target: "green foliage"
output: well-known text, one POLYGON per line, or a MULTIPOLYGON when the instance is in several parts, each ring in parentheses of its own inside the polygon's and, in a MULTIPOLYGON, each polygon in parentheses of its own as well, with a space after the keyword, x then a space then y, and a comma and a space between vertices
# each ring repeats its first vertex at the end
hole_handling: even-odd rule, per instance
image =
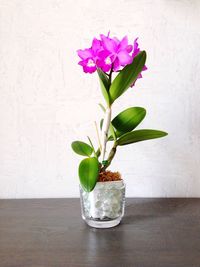
POLYGON ((93 157, 91 158, 87 158, 82 160, 79 166, 79 175, 80 183, 82 187, 85 191, 89 192, 93 190, 96 184, 98 178, 99 170, 99 163, 97 159, 98 158, 93 157))
POLYGON ((138 76, 141 72, 145 64, 146 58, 146 52, 144 51, 142 51, 135 57, 132 63, 123 68, 120 72, 116 77, 112 83, 109 90, 110 98, 111 104, 128 89, 136 80, 138 76))
POLYGON ((88 144, 81 141, 75 141, 73 142, 72 142, 71 146, 74 152, 80 155, 85 156, 90 156, 92 154, 93 150, 93 148, 89 145, 88 144))
POLYGON ((146 110, 144 108, 140 107, 132 107, 125 110, 120 113, 112 120, 112 124, 118 132, 121 135, 127 132, 129 132, 136 128, 144 118, 146 114, 146 110))
POLYGON ((110 105, 109 89, 110 84, 109 81, 109 80, 105 73, 100 69, 97 69, 97 74, 98 72, 101 88, 101 90, 105 100, 108 106, 110 105))
POLYGON ((138 130, 131 132, 126 133, 120 137, 117 141, 117 145, 121 146, 138 142, 152 139, 159 138, 163 137, 167 135, 167 133, 162 131, 156 130, 146 129, 142 129, 144 130, 138 130))

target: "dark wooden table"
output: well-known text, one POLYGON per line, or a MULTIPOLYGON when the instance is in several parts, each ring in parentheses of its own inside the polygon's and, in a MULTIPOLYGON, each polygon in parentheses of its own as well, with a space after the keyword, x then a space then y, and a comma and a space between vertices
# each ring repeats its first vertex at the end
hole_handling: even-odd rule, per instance
POLYGON ((122 223, 118 227, 107 229, 99 229, 89 228, 82 220, 80 214, 79 199, 48 199, 38 200, 0 200, 0 267, 95 267, 196 267, 200 267, 200 199, 127 199, 125 216, 122 223))

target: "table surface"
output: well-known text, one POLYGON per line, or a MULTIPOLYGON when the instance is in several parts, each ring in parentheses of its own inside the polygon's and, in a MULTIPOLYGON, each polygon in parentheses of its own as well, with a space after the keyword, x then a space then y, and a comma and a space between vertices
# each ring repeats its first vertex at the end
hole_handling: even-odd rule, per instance
POLYGON ((84 223, 80 215, 80 210, 79 199, 45 199, 23 200, 0 200, 0 267, 114 267, 200 267, 200 199, 170 199, 135 198, 126 200, 126 206, 125 215, 121 224, 115 228, 105 229, 99 229, 91 228, 84 223))

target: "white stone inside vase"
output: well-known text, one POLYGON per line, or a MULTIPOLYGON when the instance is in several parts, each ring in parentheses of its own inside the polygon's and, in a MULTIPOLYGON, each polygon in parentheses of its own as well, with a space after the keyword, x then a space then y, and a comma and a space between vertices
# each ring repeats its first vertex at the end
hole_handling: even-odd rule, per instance
POLYGON ((82 199, 85 216, 88 218, 101 219, 99 220, 108 219, 113 219, 118 217, 122 215, 123 211, 123 203, 125 195, 125 189, 123 181, 113 181, 111 182, 98 182, 95 187, 93 191, 89 193, 88 192, 82 191, 82 199))

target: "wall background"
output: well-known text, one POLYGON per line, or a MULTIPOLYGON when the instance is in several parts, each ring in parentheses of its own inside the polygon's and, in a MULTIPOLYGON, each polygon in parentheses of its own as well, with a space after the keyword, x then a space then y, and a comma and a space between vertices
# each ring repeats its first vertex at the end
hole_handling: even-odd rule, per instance
POLYGON ((100 118, 101 112, 97 105, 102 99, 96 75, 85 75, 77 64, 76 50, 88 46, 92 37, 101 33, 106 34, 110 29, 112 34, 122 37, 126 34, 131 38, 139 37, 140 47, 148 52, 148 71, 144 73, 144 78, 138 81, 135 88, 129 90, 114 107, 115 114, 129 106, 144 106, 147 110, 147 117, 141 126, 169 131, 169 136, 164 139, 145 142, 121 148, 112 166, 112 170, 120 170, 127 184, 127 196, 152 197, 192 196, 200 198, 200 60, 200 1, 140 0, 136 1, 126 0, 75 0, 0 0, 0 198, 70 197, 78 196, 77 166, 80 158, 71 151, 70 144, 74 139, 86 140, 84 136, 89 135, 95 140, 94 121, 100 118))

